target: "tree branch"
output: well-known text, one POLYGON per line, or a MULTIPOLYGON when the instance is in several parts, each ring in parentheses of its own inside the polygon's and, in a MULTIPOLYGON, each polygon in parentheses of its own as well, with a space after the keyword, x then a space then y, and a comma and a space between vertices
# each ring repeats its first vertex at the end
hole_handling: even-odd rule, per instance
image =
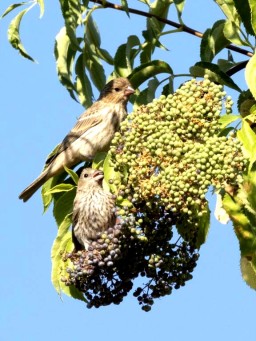
MULTIPOLYGON (((158 16, 147 12, 128 7, 129 14, 130 13, 131 13, 150 18, 154 18, 161 22, 174 27, 181 30, 182 31, 198 37, 201 38, 203 37, 203 33, 200 32, 189 27, 185 25, 181 25, 175 22, 158 16)), ((109 2, 104 0, 90 0, 91 2, 96 3, 101 5, 105 8, 110 8, 122 11, 126 11, 125 10, 122 6, 115 4, 109 2)), ((253 53, 246 50, 238 47, 234 45, 230 44, 226 48, 232 51, 251 57, 253 56, 253 53)))

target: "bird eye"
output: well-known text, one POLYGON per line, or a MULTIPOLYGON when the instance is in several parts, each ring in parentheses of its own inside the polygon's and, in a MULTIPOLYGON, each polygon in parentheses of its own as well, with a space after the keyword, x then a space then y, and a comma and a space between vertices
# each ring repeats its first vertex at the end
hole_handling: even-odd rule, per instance
POLYGON ((114 88, 115 91, 118 92, 122 89, 119 88, 114 88))
POLYGON ((86 172, 84 175, 85 178, 89 176, 88 175, 86 172))

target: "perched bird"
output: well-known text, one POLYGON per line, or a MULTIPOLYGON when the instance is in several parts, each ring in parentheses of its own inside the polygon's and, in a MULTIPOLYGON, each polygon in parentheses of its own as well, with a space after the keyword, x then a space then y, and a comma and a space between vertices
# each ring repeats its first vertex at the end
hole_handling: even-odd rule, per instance
POLYGON ((102 180, 104 176, 102 171, 96 170, 89 168, 84 168, 79 179, 76 196, 74 202, 73 208, 72 231, 72 236, 76 251, 83 249, 88 250, 89 242, 95 240, 98 232, 102 232, 110 227, 113 227, 116 221, 116 216, 114 211, 115 201, 112 194, 103 190, 102 185, 102 180))
POLYGON ((55 154, 46 160, 46 166, 38 178, 33 181, 19 196, 24 202, 28 200, 48 179, 64 171, 64 166, 69 168, 82 161, 93 159, 97 152, 108 151, 110 144, 115 132, 119 130, 120 123, 123 121, 127 114, 127 110, 126 106, 130 95, 135 92, 127 78, 117 78, 107 83, 100 94, 99 99, 86 111, 80 116, 75 126, 67 135, 59 146, 55 154))

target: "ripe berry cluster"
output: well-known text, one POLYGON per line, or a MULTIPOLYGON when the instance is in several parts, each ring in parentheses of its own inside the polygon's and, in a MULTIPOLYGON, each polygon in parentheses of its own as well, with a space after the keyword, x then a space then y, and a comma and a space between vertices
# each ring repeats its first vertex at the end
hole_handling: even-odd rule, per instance
POLYGON ((173 290, 185 285, 186 281, 190 280, 199 256, 197 251, 199 230, 208 213, 206 194, 210 186, 219 189, 228 185, 235 187, 241 181, 245 164, 240 145, 234 135, 221 136, 219 120, 222 111, 231 112, 232 102, 223 91, 222 86, 213 83, 206 78, 201 81, 192 80, 185 83, 173 94, 166 97, 162 96, 147 105, 137 108, 121 125, 120 132, 116 133, 110 148, 110 164, 119 175, 116 179, 111 179, 119 189, 117 203, 124 199, 131 204, 119 210, 120 222, 99 236, 97 240, 92 242, 88 251, 74 252, 66 256, 71 262, 72 266, 67 270, 68 274, 64 280, 67 285, 73 285, 83 292, 88 302, 88 307, 97 307, 114 303, 118 305, 133 287, 135 278, 140 277, 143 284, 133 289, 133 293, 144 311, 149 311, 156 298, 171 294, 173 290))
POLYGON ((88 308, 108 305, 112 303, 119 304, 132 288, 134 279, 140 276, 143 280, 143 286, 139 286, 132 292, 144 311, 149 311, 156 298, 171 294, 172 290, 184 286, 186 281, 190 280, 199 255, 191 242, 185 242, 173 234, 172 227, 175 223, 175 216, 171 213, 164 210, 164 208, 153 211, 146 205, 141 205, 137 209, 137 215, 130 214, 118 224, 99 235, 97 240, 92 242, 88 251, 73 252, 65 255, 65 259, 70 261, 71 266, 67 268, 67 276, 62 279, 66 285, 73 285, 85 295, 88 308), (171 243, 172 239, 176 239, 175 243, 171 243), (141 218, 143 211, 143 220, 141 218))

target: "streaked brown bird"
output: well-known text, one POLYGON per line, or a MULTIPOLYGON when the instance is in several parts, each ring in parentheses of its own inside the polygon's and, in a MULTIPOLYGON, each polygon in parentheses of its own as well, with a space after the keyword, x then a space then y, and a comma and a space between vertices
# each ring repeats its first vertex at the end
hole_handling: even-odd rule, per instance
POLYGON ((102 171, 89 168, 84 168, 79 179, 76 196, 74 202, 73 208, 72 231, 72 236, 76 251, 83 249, 88 250, 89 243, 97 238, 97 233, 102 232, 110 227, 113 227, 116 221, 116 215, 114 211, 115 205, 115 200, 112 194, 103 190, 102 186, 102 182, 104 175, 102 171))
POLYGON ((116 131, 118 131, 121 123, 127 115, 127 104, 129 96, 135 92, 127 78, 117 78, 107 83, 100 94, 99 99, 86 111, 80 116, 75 126, 67 135, 59 146, 55 154, 46 160, 46 167, 42 172, 19 196, 24 202, 28 200, 47 180, 54 176, 63 172, 65 166, 69 168, 77 164, 82 161, 88 160, 92 160, 97 152, 108 151, 112 139, 116 131))

